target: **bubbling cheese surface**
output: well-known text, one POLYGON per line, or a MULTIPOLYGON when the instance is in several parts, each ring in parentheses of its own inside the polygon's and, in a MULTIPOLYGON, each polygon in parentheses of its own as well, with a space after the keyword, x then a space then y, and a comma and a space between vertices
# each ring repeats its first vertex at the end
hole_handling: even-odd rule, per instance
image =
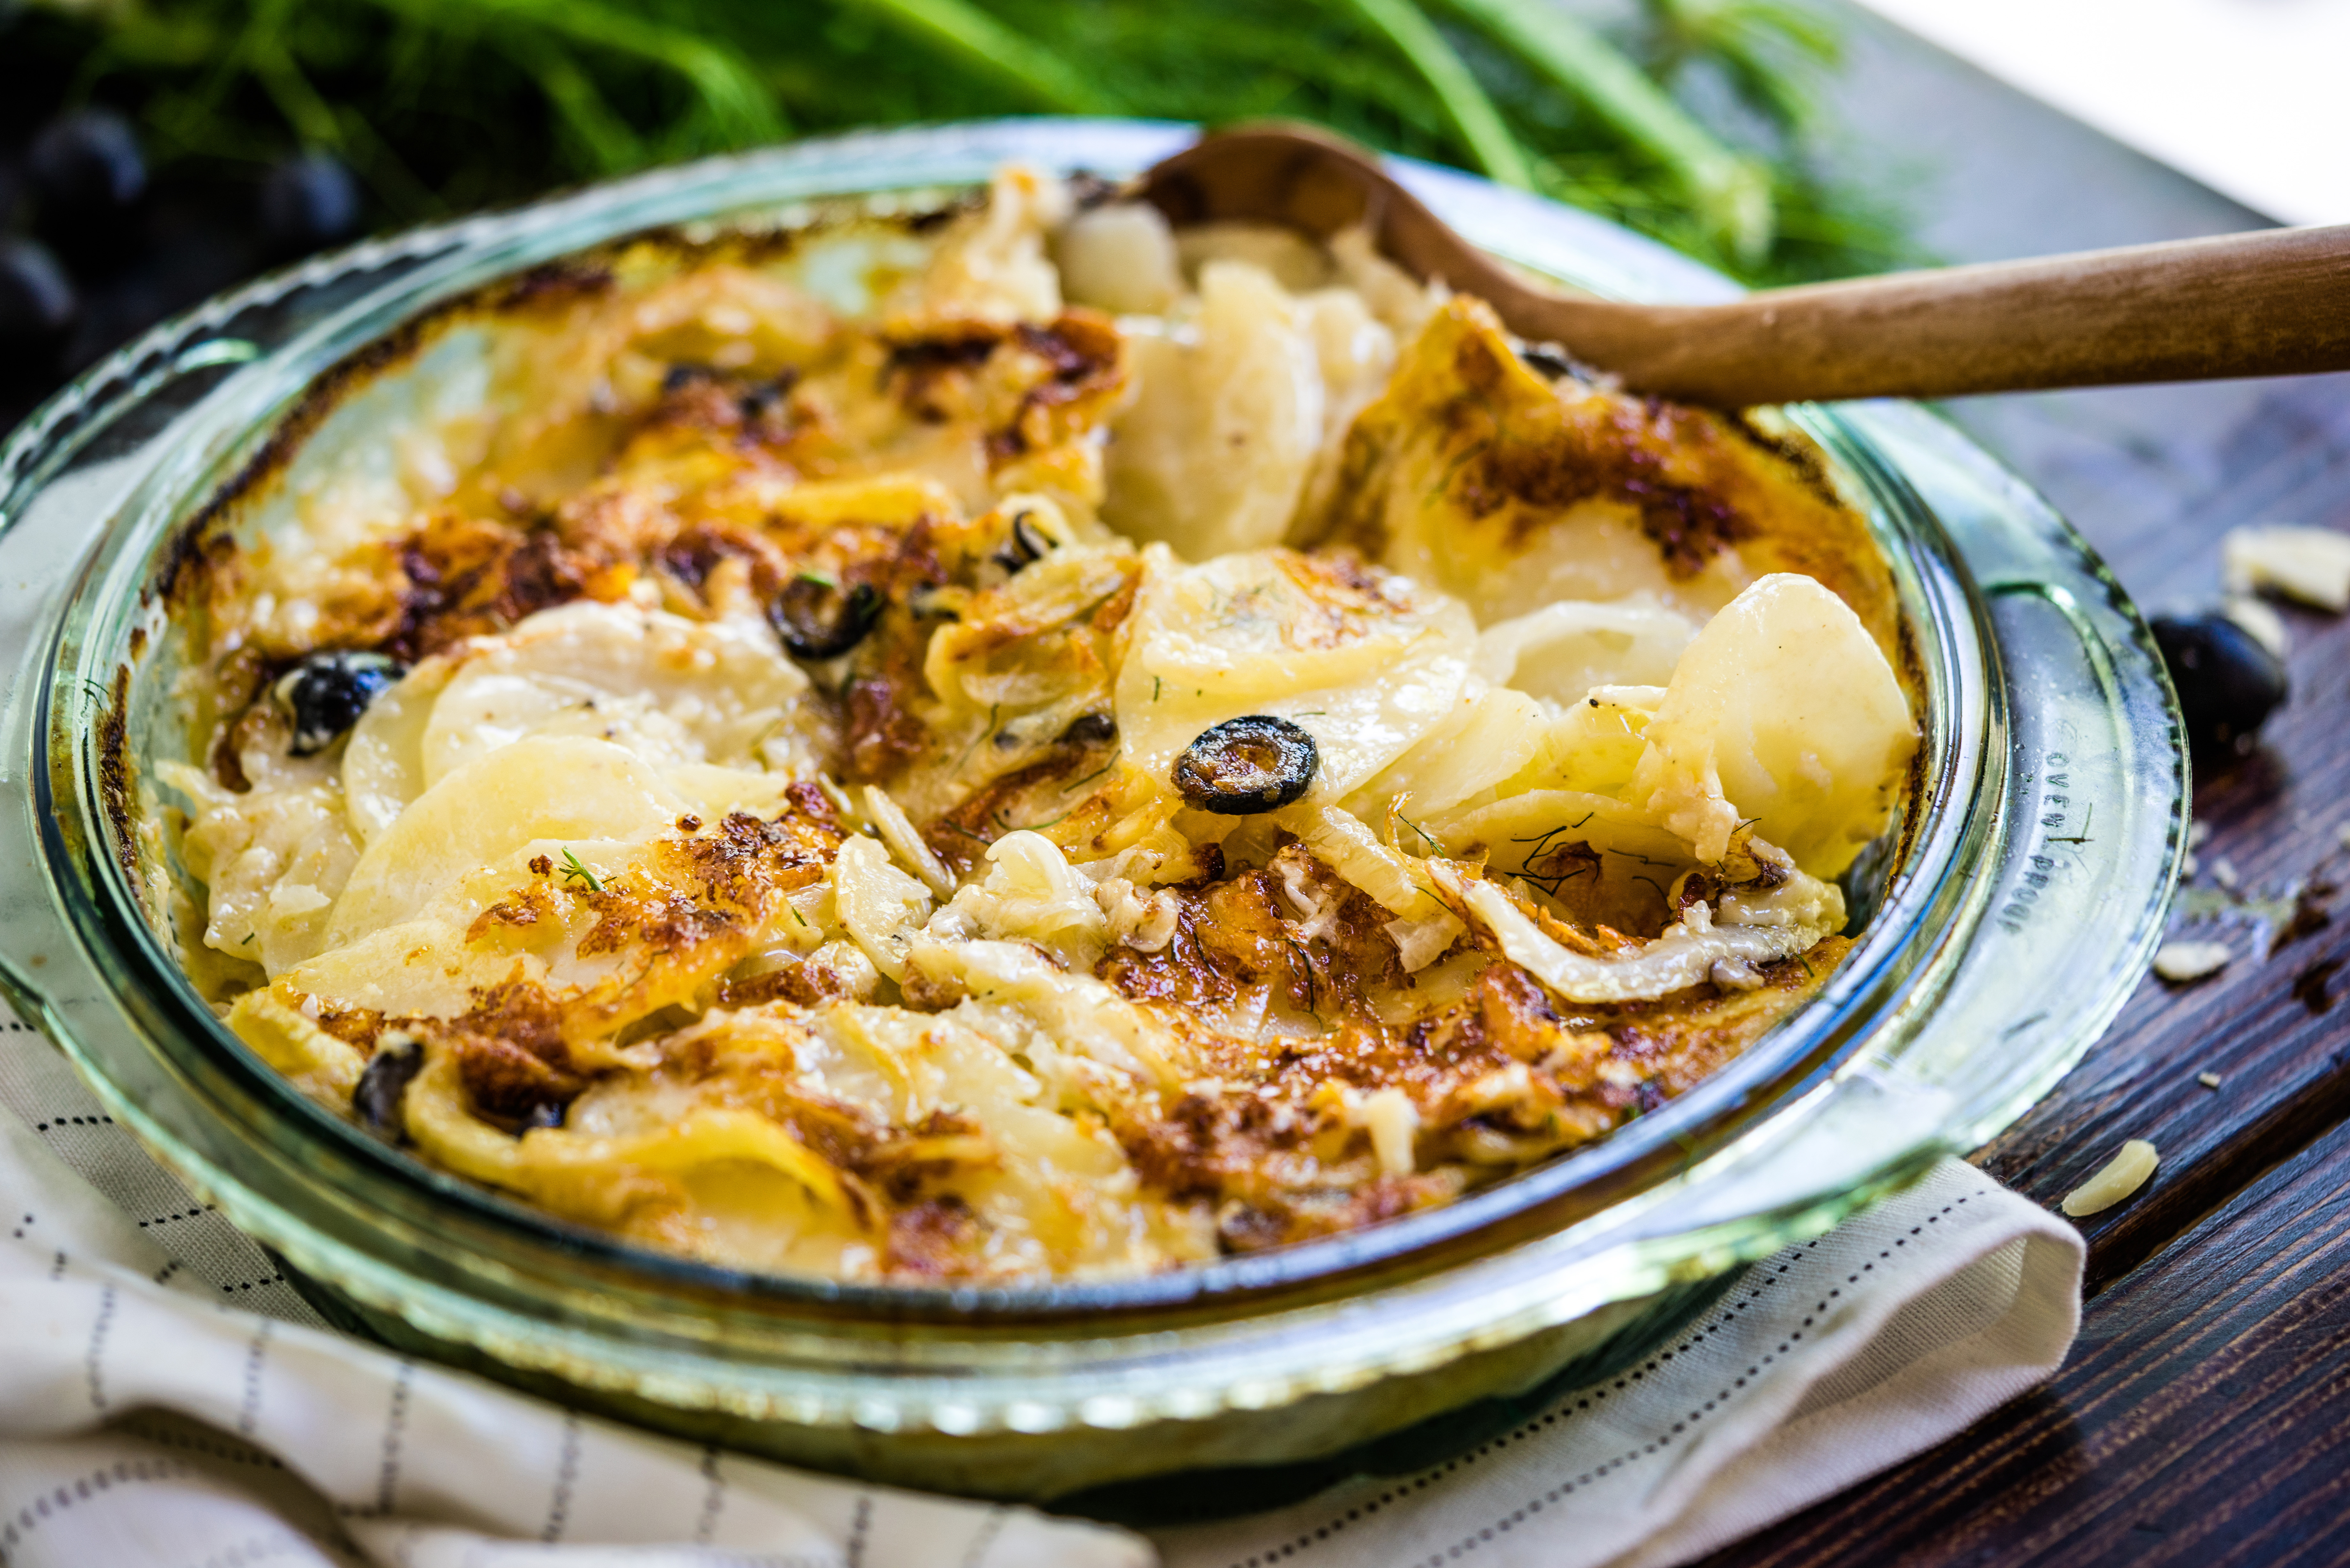
POLYGON ((1888 572, 1814 453, 1780 431, 1539 373, 1478 301, 1423 291, 1349 234, 1323 250, 1265 230, 1171 232, 1146 207, 1073 208, 1056 182, 1014 169, 941 224, 847 221, 777 244, 629 243, 429 323, 408 360, 334 393, 289 461, 213 516, 181 614, 203 667, 187 697, 194 755, 144 761, 195 899, 178 913, 189 970, 245 1044, 308 1094, 432 1163, 634 1242, 740 1268, 906 1282, 1122 1276, 1311 1239, 1436 1204, 1596 1137, 1697 1082, 1803 1002, 1846 947, 1840 874, 1897 821, 1916 737, 1888 572), (1239 718, 1291 740, 1279 798, 1222 800, 1213 770, 1177 770, 1239 718), (388 659, 398 674, 325 750, 294 755, 295 719, 329 711, 324 655, 388 659))

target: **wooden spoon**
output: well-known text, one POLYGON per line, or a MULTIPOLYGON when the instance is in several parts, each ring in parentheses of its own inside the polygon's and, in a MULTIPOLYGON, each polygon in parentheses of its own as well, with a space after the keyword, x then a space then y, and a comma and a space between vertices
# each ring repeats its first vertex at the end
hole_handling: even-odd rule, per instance
POLYGON ((2021 261, 1921 271, 1755 293, 1735 302, 1707 306, 1648 306, 1567 296, 1533 285, 1465 242, 1381 169, 1367 151, 1316 130, 1275 121, 1216 131, 1144 172, 1139 192, 1179 225, 1213 220, 1271 220, 1322 239, 1356 223, 1367 224, 1380 251, 1415 275, 1484 298, 1520 338, 1561 346, 1573 358, 1616 375, 1630 389, 1720 407, 1886 396, 1915 398, 2080 386, 2350 370, 2350 225, 2266 231, 2021 261))

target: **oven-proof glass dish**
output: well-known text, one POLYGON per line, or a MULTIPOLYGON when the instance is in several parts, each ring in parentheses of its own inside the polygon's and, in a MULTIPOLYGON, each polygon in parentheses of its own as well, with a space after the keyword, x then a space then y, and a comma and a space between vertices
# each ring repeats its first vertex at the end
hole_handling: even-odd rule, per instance
MULTIPOLYGON (((307 1102, 213 1019, 151 932, 131 896, 120 832, 109 819, 104 726, 120 713, 131 758, 165 742, 160 610, 147 592, 180 529, 321 372, 444 299, 613 237, 660 225, 794 226, 828 202, 920 211, 980 183, 1005 159, 1119 176, 1190 138, 1181 126, 1047 119, 846 137, 675 169, 330 255, 213 302, 100 363, 0 447, 0 988, 71 1056, 120 1123, 353 1317, 387 1337, 702 1438, 902 1481, 1038 1498, 1174 1469, 1312 1460, 1469 1402, 1517 1393, 1669 1320, 1728 1269, 1808 1235, 2010 1123, 2079 1057, 2136 985, 2158 938, 2184 845, 2185 758, 2169 690, 2144 627, 2111 576, 2046 505, 1939 420, 1909 405, 1877 403, 1789 410, 1831 458, 1893 564, 1925 696, 1915 831, 1863 880, 1874 918, 1844 966, 1800 1014, 1698 1088, 1604 1139, 1444 1208, 1319 1241, 1138 1280, 991 1287, 871 1285, 737 1273, 626 1246, 422 1166, 307 1102)), ((1399 161, 1396 173, 1469 238, 1503 258, 1602 296, 1698 301, 1730 292, 1717 275, 1596 219, 1456 173, 1399 161)))

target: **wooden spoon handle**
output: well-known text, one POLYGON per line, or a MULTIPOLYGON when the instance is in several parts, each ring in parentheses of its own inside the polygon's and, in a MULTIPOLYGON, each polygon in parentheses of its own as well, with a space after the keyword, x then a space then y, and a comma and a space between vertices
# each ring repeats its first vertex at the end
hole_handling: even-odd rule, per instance
POLYGON ((1379 250, 1415 274, 1486 299, 1513 333, 1533 342, 1554 342, 1636 389, 1722 407, 1877 396, 1934 398, 1987 391, 2350 370, 2350 226, 2262 232, 2022 261, 1893 275, 1755 294, 1731 303, 1702 306, 1645 306, 1571 296, 1534 285, 1463 241, 1357 146, 1310 128, 1272 121, 1215 132, 1147 172, 1140 192, 1178 223, 1238 218, 1284 223, 1323 238, 1357 223, 1369 226, 1379 250))
POLYGON ((2267 231, 2037 259, 1911 273, 1766 292, 1713 307, 1644 307, 1606 314, 1529 288, 1505 315, 1520 335, 1555 336, 1572 351, 1641 389, 1718 406, 1882 396, 1929 398, 1992 391, 2350 370, 2350 226, 2267 231))

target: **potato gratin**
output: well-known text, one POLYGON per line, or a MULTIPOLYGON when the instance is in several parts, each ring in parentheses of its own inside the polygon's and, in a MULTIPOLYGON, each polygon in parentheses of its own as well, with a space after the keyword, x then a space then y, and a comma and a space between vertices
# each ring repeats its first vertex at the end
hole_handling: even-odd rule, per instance
POLYGON ((1318 247, 1284 232, 1218 225, 1172 234, 1157 213, 1013 170, 965 206, 920 221, 844 217, 785 234, 648 237, 528 275, 443 312, 326 379, 265 455, 192 528, 170 598, 194 670, 181 690, 199 755, 135 763, 182 961, 241 1039, 306 1093, 437 1165, 635 1242, 740 1268, 903 1282, 1112 1277, 1294 1242, 1433 1206, 1614 1128, 1696 1083, 1806 1000, 1846 950, 1840 875, 1899 817, 1917 739, 1890 572, 1814 453, 1784 430, 1619 394, 1548 348, 1513 343, 1481 302, 1418 286, 1352 234, 1318 247))

